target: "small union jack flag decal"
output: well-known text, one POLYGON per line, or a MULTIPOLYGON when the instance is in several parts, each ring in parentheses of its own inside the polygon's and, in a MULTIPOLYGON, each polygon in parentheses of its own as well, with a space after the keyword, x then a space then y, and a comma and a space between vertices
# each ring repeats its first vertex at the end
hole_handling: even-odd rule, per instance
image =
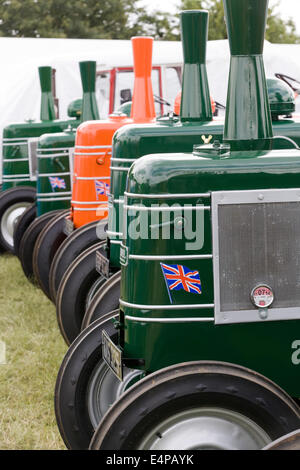
MULTIPOLYGON (((188 268, 184 266, 180 265, 168 265, 161 263, 161 266, 168 290, 171 291, 180 290, 184 290, 189 293, 202 294, 201 283, 200 276, 198 271, 192 271, 188 268)), ((170 296, 171 302, 172 300, 170 296)))
POLYGON ((63 178, 55 177, 49 177, 49 179, 52 189, 58 188, 61 189, 66 189, 66 184, 64 179, 63 178))
POLYGON ((96 194, 97 200, 100 195, 109 196, 110 194, 110 187, 108 184, 101 181, 95 180, 95 182, 96 194))

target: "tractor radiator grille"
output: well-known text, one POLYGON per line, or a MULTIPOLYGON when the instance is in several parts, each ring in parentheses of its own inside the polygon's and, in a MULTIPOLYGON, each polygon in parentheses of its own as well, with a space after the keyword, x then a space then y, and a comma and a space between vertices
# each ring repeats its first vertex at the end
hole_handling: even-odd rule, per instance
POLYGON ((245 192, 244 196, 249 195, 250 203, 245 196, 242 203, 234 202, 234 198, 239 199, 239 193, 229 193, 230 204, 226 204, 226 197, 214 205, 213 212, 215 300, 217 322, 230 322, 259 321, 258 308, 251 302, 251 291, 259 285, 268 285, 274 293, 274 302, 269 309, 268 320, 289 319, 293 309, 292 319, 299 309, 298 318, 300 318, 300 201, 276 201, 280 195, 272 200, 272 195, 276 191, 265 191, 264 195, 254 192, 245 192))

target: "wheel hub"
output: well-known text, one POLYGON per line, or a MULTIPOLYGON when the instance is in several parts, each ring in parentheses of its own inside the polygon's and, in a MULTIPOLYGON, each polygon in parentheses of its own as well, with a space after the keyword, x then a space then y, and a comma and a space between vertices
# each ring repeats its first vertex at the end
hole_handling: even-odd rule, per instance
POLYGON ((14 204, 7 209, 4 213, 1 219, 1 233, 3 238, 8 245, 13 249, 13 239, 14 229, 18 219, 23 213, 32 203, 20 202, 14 204))
POLYGON ((239 413, 226 409, 209 407, 205 408, 198 408, 184 411, 173 416, 160 423, 157 427, 149 431, 139 446, 138 450, 175 450, 179 449, 184 450, 249 450, 262 449, 271 440, 264 430, 248 417, 239 413))
POLYGON ((99 423, 106 412, 112 405, 127 389, 137 376, 141 375, 141 371, 132 369, 124 368, 124 378, 122 382, 116 377, 103 360, 99 364, 96 368, 90 380, 88 388, 87 396, 89 417, 95 430, 97 428, 99 423))

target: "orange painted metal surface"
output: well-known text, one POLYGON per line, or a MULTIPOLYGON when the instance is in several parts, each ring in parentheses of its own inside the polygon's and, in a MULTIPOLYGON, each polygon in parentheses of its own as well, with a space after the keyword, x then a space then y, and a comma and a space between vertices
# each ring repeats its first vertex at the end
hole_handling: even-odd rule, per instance
MULTIPOLYGON (((182 93, 183 92, 179 91, 175 99, 174 104, 174 114, 178 115, 178 116, 180 115, 181 103, 181 97, 182 93)), ((216 110, 216 105, 214 100, 211 96, 211 100, 212 112, 214 114, 216 110)))
POLYGON ((125 115, 110 115, 108 119, 100 121, 88 121, 79 126, 76 136, 71 214, 70 216, 76 229, 90 222, 108 217, 108 198, 110 186, 110 174, 112 143, 113 136, 116 130, 127 124, 138 123, 154 122, 156 117, 151 77, 152 63, 153 37, 134 37, 132 43, 135 75, 131 114, 130 119, 125 115))

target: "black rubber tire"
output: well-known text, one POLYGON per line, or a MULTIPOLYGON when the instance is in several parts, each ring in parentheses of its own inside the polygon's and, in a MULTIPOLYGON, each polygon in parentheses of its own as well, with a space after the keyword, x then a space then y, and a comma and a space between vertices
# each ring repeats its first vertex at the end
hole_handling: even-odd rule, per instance
POLYGON ((55 254, 61 244, 67 236, 64 232, 65 218, 70 212, 69 210, 61 210, 55 217, 51 219, 43 229, 37 238, 33 254, 33 269, 34 275, 39 285, 47 297, 51 300, 49 289, 49 275, 52 262, 55 254))
POLYGON ((19 218, 14 229, 14 233, 13 237, 14 241, 14 251, 15 255, 19 257, 19 251, 22 238, 30 224, 34 221, 37 216, 36 204, 32 204, 31 206, 27 208, 24 212, 19 218))
POLYGON ((119 308, 120 291, 121 279, 121 271, 118 271, 108 280, 102 285, 95 295, 87 309, 82 322, 81 329, 82 331, 86 328, 92 323, 102 317, 109 312, 115 310, 119 308))
POLYGON ((25 275, 29 281, 36 283, 33 268, 33 254, 36 242, 40 234, 43 229, 60 211, 53 211, 36 218, 29 226, 22 237, 19 249, 19 258, 25 275))
POLYGON ((241 366, 211 361, 199 361, 187 363, 177 364, 158 371, 141 380, 120 397, 105 415, 94 434, 90 446, 91 450, 133 450, 138 448, 145 434, 168 418, 181 411, 197 407, 208 406, 216 406, 229 409, 248 417, 262 427, 272 440, 299 428, 300 410, 297 404, 282 389, 265 377, 241 366))
POLYGON ((57 297, 56 308, 58 324, 63 337, 68 345, 72 343, 80 333, 82 321, 85 313, 86 300, 89 290, 100 275, 96 270, 95 265, 95 252, 105 248, 105 242, 101 242, 89 248, 79 255, 69 267, 62 279, 58 290, 57 297))
MULTIPOLYGON (((84 251, 91 246, 99 242, 98 230, 99 220, 77 229, 70 235, 66 238, 57 251, 54 257, 51 267, 49 277, 50 296, 55 303, 58 288, 62 278, 70 264, 84 251)), ((108 225, 106 221, 104 225, 108 225)))
POLYGON ((96 322, 78 336, 68 350, 63 360, 57 377, 55 389, 55 411, 58 428, 67 448, 75 450, 83 450, 88 448, 94 429, 90 420, 86 403, 86 393, 90 378, 95 368, 102 358, 102 349, 101 332, 104 328, 113 341, 117 343, 117 338, 118 334, 111 319, 117 315, 118 312, 112 312, 96 322))
POLYGON ((300 429, 297 430, 286 435, 274 441, 263 449, 264 450, 300 450, 300 429))
POLYGON ((32 187, 28 186, 21 186, 6 190, 0 194, 0 246, 2 250, 14 253, 13 241, 11 245, 6 241, 2 234, 1 225, 2 218, 7 210, 13 205, 19 203, 34 203, 36 196, 36 189, 32 187))

